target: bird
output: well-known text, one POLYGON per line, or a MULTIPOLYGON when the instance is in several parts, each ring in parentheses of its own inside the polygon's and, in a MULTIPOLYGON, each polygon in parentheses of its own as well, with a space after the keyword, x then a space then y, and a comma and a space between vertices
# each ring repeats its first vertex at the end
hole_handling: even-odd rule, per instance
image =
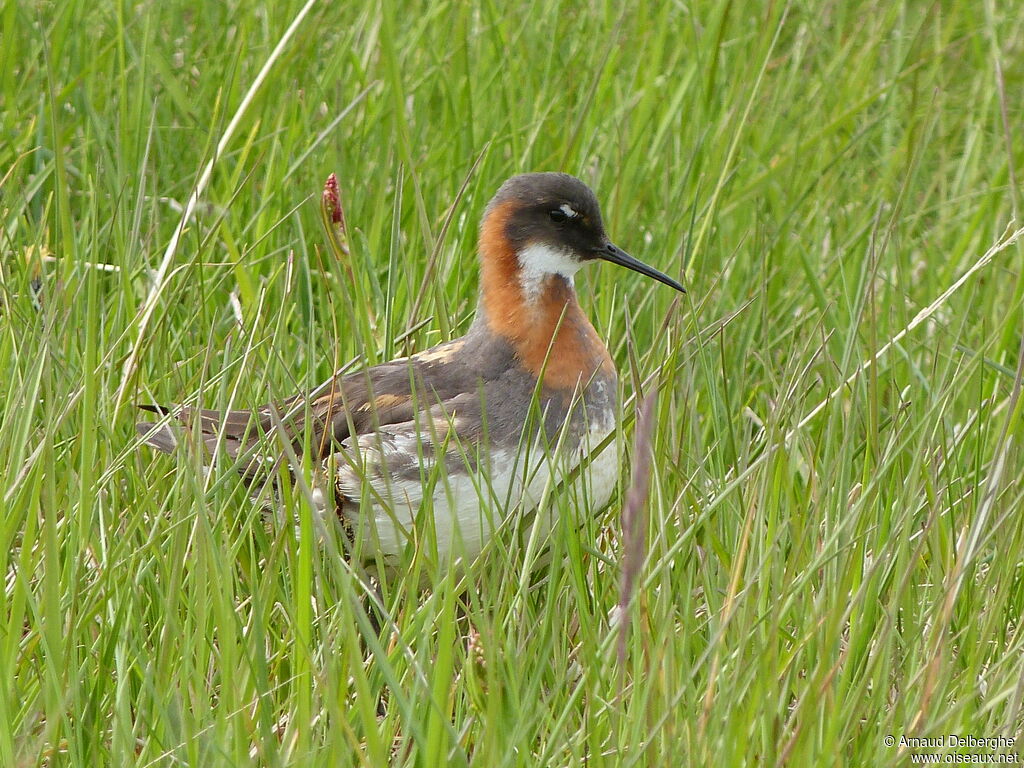
POLYGON ((475 559, 511 511, 534 512, 550 483, 578 483, 585 508, 599 511, 610 502, 619 474, 615 433, 620 414, 617 371, 607 347, 580 306, 574 286, 575 273, 590 262, 606 260, 686 293, 682 284, 617 247, 607 236, 597 196, 581 179, 561 172, 517 174, 503 183, 485 208, 478 237, 480 288, 475 317, 466 334, 409 356, 335 376, 327 386, 251 410, 214 411, 187 407, 139 406, 169 418, 136 425, 144 443, 168 454, 175 451, 182 431, 198 435, 211 455, 226 454, 251 483, 268 474, 283 458, 267 435, 286 439, 295 458, 308 452, 315 471, 311 496, 318 513, 338 519, 349 555, 395 567, 411 542, 439 558, 475 559))

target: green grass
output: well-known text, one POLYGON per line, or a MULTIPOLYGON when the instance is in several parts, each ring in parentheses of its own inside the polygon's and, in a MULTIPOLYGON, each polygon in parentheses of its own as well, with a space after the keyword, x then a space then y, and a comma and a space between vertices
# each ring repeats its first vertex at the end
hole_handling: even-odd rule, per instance
POLYGON ((1024 328, 1024 241, 998 252, 918 324, 912 322, 1001 238, 1021 206, 1024 19, 1009 2, 941 2, 607 3, 316 3, 277 56, 271 55, 302 3, 0 1, 0 552, 7 552, 0 612, 0 766, 13 766, 674 765, 909 766, 910 753, 885 746, 884 736, 1024 736, 1024 474, 1021 470, 1020 342, 1024 328), (463 333, 476 305, 475 233, 482 206, 507 175, 542 168, 576 172, 599 191, 612 237, 628 251, 687 282, 688 298, 607 265, 580 278, 581 301, 610 345, 628 398, 647 377, 659 389, 647 548, 622 667, 610 618, 621 580, 621 499, 579 527, 557 526, 546 545, 508 531, 472 572, 469 587, 420 556, 383 589, 389 628, 373 633, 360 580, 321 539, 299 486, 288 504, 301 523, 269 526, 228 471, 203 480, 195 459, 136 450, 135 401, 246 406, 315 385, 351 358, 371 363, 463 333), (323 178, 338 172, 351 233, 353 282, 327 248, 318 206, 323 178), (220 142, 224 143, 177 247, 167 251, 189 197, 220 142), (236 124, 237 109, 266 63, 272 64, 236 124))

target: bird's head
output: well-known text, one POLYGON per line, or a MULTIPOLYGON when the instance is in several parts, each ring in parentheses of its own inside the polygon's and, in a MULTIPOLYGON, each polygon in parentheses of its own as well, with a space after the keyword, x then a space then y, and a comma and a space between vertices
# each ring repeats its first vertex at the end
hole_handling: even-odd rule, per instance
POLYGON ((562 173, 532 173, 514 176, 505 182, 487 206, 481 229, 481 254, 486 269, 490 260, 509 262, 504 271, 512 271, 525 300, 536 297, 552 276, 559 276, 571 284, 574 274, 587 262, 600 259, 620 265, 661 282, 681 292, 686 290, 676 280, 634 258, 612 243, 605 231, 598 201, 590 188, 576 177, 562 173))

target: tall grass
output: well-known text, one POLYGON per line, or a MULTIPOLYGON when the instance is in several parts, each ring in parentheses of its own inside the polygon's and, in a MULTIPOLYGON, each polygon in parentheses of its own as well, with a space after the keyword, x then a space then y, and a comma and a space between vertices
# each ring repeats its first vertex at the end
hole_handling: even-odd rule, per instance
MULTIPOLYGON (((1020 390, 1024 245, 1010 241, 945 297, 1020 215, 1023 18, 1012 5, 983 2, 556 3, 317 3, 301 18, 304 3, 107 3, 0 1, 0 499, 0 552, 7 552, 0 603, 0 766, 315 765, 907 765, 914 750, 886 746, 884 736, 1022 736, 1024 692, 1024 534, 1020 390), (475 235, 483 204, 507 175, 540 168, 573 171, 596 187, 616 243, 668 273, 687 276, 688 298, 606 265, 579 279, 580 296, 620 366, 624 398, 658 389, 644 553, 631 602, 624 666, 617 659, 622 500, 537 542, 529 530, 507 530, 466 577, 411 555, 407 577, 385 580, 379 598, 338 558, 296 486, 286 503, 300 524, 268 524, 229 471, 204 477, 194 454, 169 458, 138 450, 131 405, 138 401, 244 407, 314 386, 348 361, 371 364, 463 333, 476 303, 475 235), (319 220, 319 188, 329 172, 338 172, 349 228, 350 262, 336 260, 319 220)), ((631 444, 633 404, 622 436, 631 444)))

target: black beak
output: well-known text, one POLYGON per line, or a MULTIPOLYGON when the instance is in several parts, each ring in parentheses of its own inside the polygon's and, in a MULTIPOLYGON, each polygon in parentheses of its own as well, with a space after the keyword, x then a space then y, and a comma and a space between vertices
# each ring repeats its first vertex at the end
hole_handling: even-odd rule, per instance
POLYGON ((622 266, 658 281, 682 293, 686 293, 685 287, 670 277, 656 269, 634 258, 610 242, 606 242, 594 251, 594 257, 622 266))

